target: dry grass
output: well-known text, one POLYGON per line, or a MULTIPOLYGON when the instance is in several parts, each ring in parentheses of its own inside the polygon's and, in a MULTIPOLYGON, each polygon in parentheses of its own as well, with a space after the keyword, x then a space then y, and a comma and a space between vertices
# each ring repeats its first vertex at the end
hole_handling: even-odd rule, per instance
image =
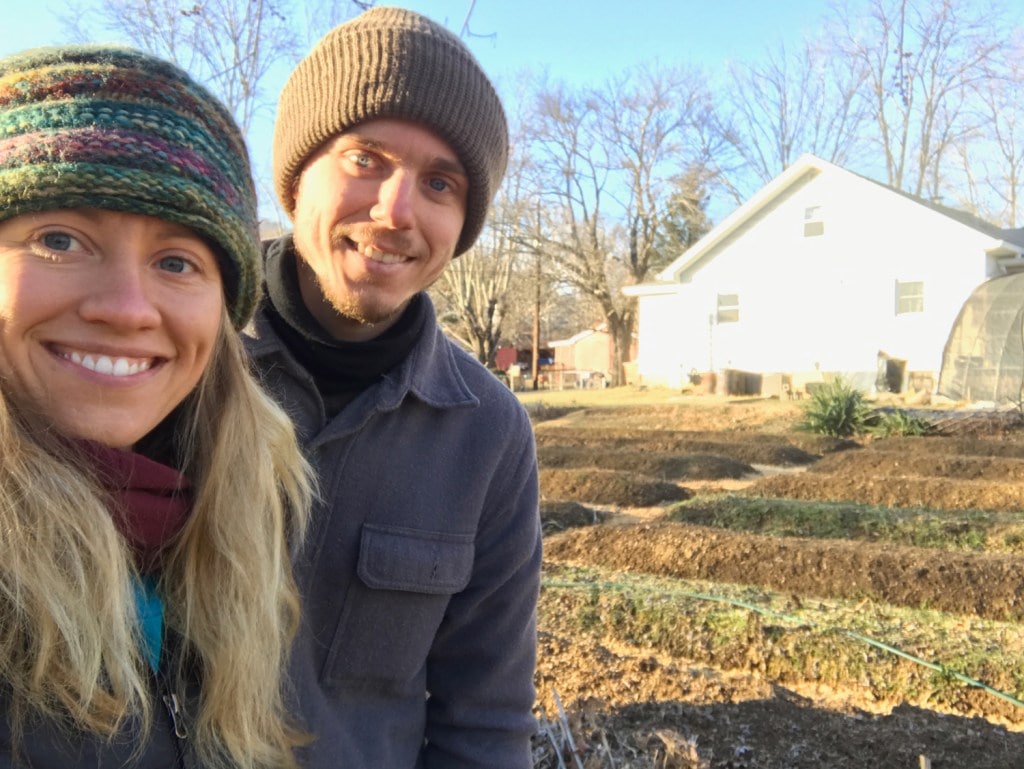
POLYGON ((538 720, 539 728, 534 738, 533 757, 534 769, 710 769, 710 764, 698 754, 696 737, 686 737, 671 729, 657 729, 652 732, 651 740, 657 743, 648 757, 630 756, 628 751, 615 751, 611 743, 618 745, 628 744, 629 738, 615 733, 609 734, 609 728, 601 717, 578 708, 566 713, 556 690, 553 695, 558 713, 552 719, 543 714, 538 720))
POLYGON ((698 398, 682 396, 679 391, 668 388, 639 388, 632 385, 612 388, 523 391, 515 393, 521 402, 529 408, 546 407, 561 408, 566 407, 581 408, 626 407, 670 404, 680 402, 685 398, 697 402, 703 402, 708 405, 720 405, 724 399, 712 396, 698 398))

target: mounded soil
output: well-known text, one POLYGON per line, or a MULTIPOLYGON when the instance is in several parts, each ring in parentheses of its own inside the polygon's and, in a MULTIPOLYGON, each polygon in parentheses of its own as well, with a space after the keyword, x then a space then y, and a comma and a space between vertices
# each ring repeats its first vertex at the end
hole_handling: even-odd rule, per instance
POLYGON ((545 550, 548 560, 578 565, 599 561, 602 566, 684 579, 696 579, 755 585, 806 597, 867 599, 912 608, 926 606, 940 611, 975 615, 986 619, 1024 621, 1024 570, 1019 556, 977 553, 943 553, 937 559, 935 550, 874 543, 750 535, 676 523, 659 523, 622 527, 591 527, 549 540, 545 550))
MULTIPOLYGON (((772 536, 668 522, 662 518, 673 502, 704 490, 724 489, 754 498, 841 501, 902 509, 1017 512, 1024 509, 1024 433, 1012 419, 942 419, 942 435, 850 441, 812 436, 793 429, 801 414, 798 404, 776 402, 716 402, 574 412, 536 426, 546 532, 545 562, 551 566, 578 564, 685 579, 751 585, 794 595, 794 600, 851 598, 909 607, 928 607, 955 615, 1019 622, 1024 618, 1024 565, 1016 555, 950 551, 859 541, 772 536)), ((788 767, 918 767, 925 756, 933 767, 1024 767, 1024 709, 974 689, 953 710, 919 702, 883 701, 855 681, 829 688, 791 678, 779 681, 749 659, 702 661, 663 656, 604 637, 599 640, 541 624, 537 693, 548 724, 537 740, 536 767, 557 767, 550 736, 562 723, 571 725, 581 766, 733 768, 788 767), (560 722, 554 691, 567 715, 560 722)))
MULTIPOLYGON (((585 769, 610 766, 688 769, 915 769, 924 755, 935 769, 1013 769, 1021 765, 1024 736, 977 717, 940 714, 926 707, 897 703, 880 703, 852 692, 775 684, 756 672, 704 667, 623 648, 614 649, 585 637, 569 637, 540 633, 538 690, 559 689, 576 750, 585 769)), ((544 729, 535 740, 536 767, 576 766, 567 755, 561 765, 554 756, 549 732, 560 742, 564 728, 558 719, 542 722, 544 729)), ((548 714, 557 712, 550 694, 542 698, 548 714)))
POLYGON ((645 507, 665 502, 681 501, 693 496, 692 492, 677 484, 614 470, 596 468, 579 470, 549 469, 541 468, 539 480, 542 498, 605 504, 613 504, 628 500, 630 505, 645 507))

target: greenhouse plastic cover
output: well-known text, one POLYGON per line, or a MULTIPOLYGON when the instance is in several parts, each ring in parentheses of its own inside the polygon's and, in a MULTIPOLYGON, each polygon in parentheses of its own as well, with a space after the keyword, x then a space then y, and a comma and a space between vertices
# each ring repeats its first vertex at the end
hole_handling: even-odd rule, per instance
POLYGON ((975 289, 962 308, 946 344, 939 378, 938 393, 953 400, 976 402, 991 402, 997 405, 1021 404, 1024 381, 1024 272, 990 279, 975 289))

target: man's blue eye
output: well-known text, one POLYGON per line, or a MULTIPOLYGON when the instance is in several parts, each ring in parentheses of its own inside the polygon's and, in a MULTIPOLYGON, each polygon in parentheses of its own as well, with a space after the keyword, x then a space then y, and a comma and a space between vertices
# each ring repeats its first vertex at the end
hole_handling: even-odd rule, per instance
POLYGON ((429 183, 431 188, 436 191, 442 192, 448 189, 448 183, 444 179, 436 178, 432 178, 429 183))
POLYGON ((41 240, 44 246, 49 249, 56 251, 66 251, 70 249, 75 241, 71 236, 66 233, 60 232, 52 232, 42 235, 41 240))

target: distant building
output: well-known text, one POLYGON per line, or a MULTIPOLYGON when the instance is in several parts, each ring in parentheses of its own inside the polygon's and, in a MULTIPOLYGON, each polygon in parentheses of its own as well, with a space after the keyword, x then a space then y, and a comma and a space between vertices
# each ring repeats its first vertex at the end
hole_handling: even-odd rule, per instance
MULTIPOLYGON (((607 325, 603 325, 582 331, 567 339, 554 341, 548 343, 554 354, 554 361, 548 373, 552 381, 551 387, 561 388, 568 386, 602 386, 609 381, 614 364, 613 355, 614 350, 612 337, 607 330, 607 325)), ((636 351, 635 344, 631 352, 635 357, 636 351)))
MULTIPOLYGON (((532 366, 532 348, 516 348, 506 346, 497 348, 495 356, 495 367, 502 371, 507 371, 510 366, 515 365, 528 372, 532 366)), ((553 360, 553 351, 548 347, 541 347, 538 352, 539 366, 550 365, 553 360)))

